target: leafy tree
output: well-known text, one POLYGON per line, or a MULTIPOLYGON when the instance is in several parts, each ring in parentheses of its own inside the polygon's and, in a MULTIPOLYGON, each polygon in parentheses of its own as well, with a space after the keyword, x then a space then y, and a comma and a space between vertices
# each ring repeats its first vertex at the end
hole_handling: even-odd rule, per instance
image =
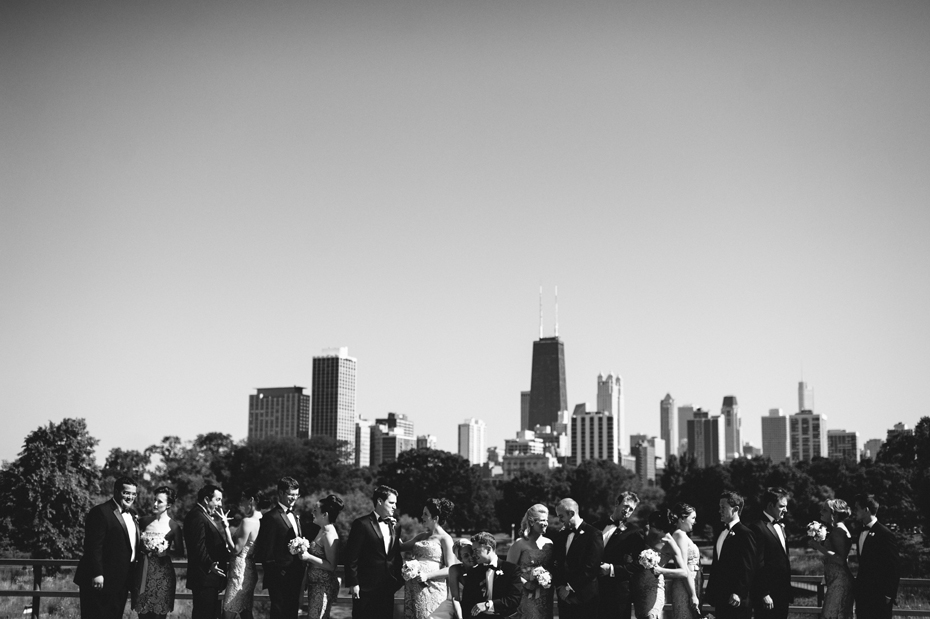
POLYGON ((14 545, 34 558, 50 558, 71 557, 80 553, 83 536, 83 519, 93 503, 93 496, 97 492, 100 473, 94 459, 94 449, 99 441, 88 434, 85 419, 65 418, 58 424, 50 422, 27 435, 18 458, 0 472, 0 518, 9 523, 9 532, 14 545))
POLYGON ((585 520, 596 521, 606 517, 614 504, 619 493, 623 491, 639 491, 642 485, 637 475, 630 470, 608 460, 587 460, 575 467, 566 469, 567 479, 570 489, 569 496, 578 502, 581 515, 585 520))
POLYGON ((519 526, 528 508, 536 504, 546 505, 552 513, 550 519, 554 518, 554 508, 559 499, 569 496, 570 492, 570 487, 564 475, 557 477, 551 473, 547 474, 531 471, 526 471, 499 485, 499 496, 496 506, 496 512, 498 520, 503 528, 509 531, 510 525, 519 526))
POLYGON ((100 486, 102 499, 109 498, 115 479, 125 475, 131 477, 137 481, 138 495, 135 502, 136 506, 144 505, 148 492, 147 469, 150 463, 150 457, 144 453, 134 450, 124 450, 118 447, 111 449, 101 472, 100 486))

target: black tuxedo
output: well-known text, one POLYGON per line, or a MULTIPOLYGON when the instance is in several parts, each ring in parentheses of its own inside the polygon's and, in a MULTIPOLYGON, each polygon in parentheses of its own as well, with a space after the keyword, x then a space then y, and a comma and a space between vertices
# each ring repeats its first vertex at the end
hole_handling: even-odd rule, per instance
MULTIPOLYGON (((600 619, 630 619, 632 611, 630 595, 630 578, 640 554, 645 548, 644 532, 635 525, 627 524, 625 530, 615 529, 604 546, 601 562, 612 565, 613 576, 599 576, 598 585, 600 604, 600 619)), ((598 528, 603 531, 612 524, 609 520, 598 528)))
POLYGON ((263 588, 268 590, 271 603, 270 619, 296 619, 299 611, 301 588, 306 567, 305 563, 296 555, 291 554, 288 547, 289 541, 303 536, 301 524, 297 515, 293 513, 297 528, 295 530, 281 505, 277 503, 274 508, 264 514, 255 544, 255 561, 262 563, 264 569, 263 588))
POLYGON ((789 606, 793 599, 790 562, 786 548, 782 546, 774 525, 764 514, 761 518, 750 525, 756 546, 756 565, 752 582, 752 601, 755 619, 787 619, 789 606), (771 597, 774 605, 770 611, 766 609, 762 599, 767 595, 771 597))
POLYGON ((522 583, 518 568, 515 564, 505 561, 499 561, 496 567, 480 565, 468 570, 463 577, 464 586, 461 595, 462 612, 465 617, 471 617, 471 610, 476 604, 488 601, 493 602, 494 613, 480 613, 479 616, 509 616, 515 613, 520 603, 522 595, 522 583), (494 571, 492 596, 489 601, 487 594, 487 570, 494 571))
POLYGON ((739 618, 744 619, 751 617, 752 609, 750 594, 756 553, 755 540, 751 529, 738 521, 730 530, 722 546, 722 554, 718 558, 717 547, 717 538, 714 539, 713 565, 706 593, 707 602, 715 608, 715 616, 719 619, 739 618), (732 593, 738 595, 741 603, 738 607, 731 607, 728 603, 732 593))
POLYGON ((892 607, 896 600, 899 578, 897 541, 894 533, 884 525, 876 521, 866 535, 864 544, 860 547, 861 534, 855 537, 859 559, 859 567, 854 587, 854 594, 856 605, 856 617, 864 619, 889 619, 892 615, 892 607), (890 603, 885 601, 886 596, 891 599, 890 603))
POLYGON ((553 583, 556 587, 570 585, 574 592, 570 594, 566 600, 558 599, 559 615, 562 619, 596 619, 598 615, 598 579, 604 546, 602 532, 586 522, 582 522, 575 534, 570 548, 566 554, 566 545, 569 533, 565 527, 557 533, 554 540, 553 583))
POLYGON ((193 506, 184 519, 183 531, 188 554, 187 587, 192 591, 193 599, 192 619, 214 619, 219 609, 218 592, 226 588, 226 577, 219 574, 215 568, 226 571, 229 557, 229 551, 223 534, 199 502, 193 506))
POLYGON ((352 524, 347 542, 345 556, 345 586, 349 588, 358 585, 360 590, 358 599, 353 600, 353 619, 389 619, 393 616, 394 594, 404 584, 401 575, 401 557, 396 527, 393 536, 393 541, 386 552, 384 538, 375 512, 355 519, 352 524))
POLYGON ((130 511, 136 524, 134 541, 130 539, 130 534, 118 503, 113 499, 92 508, 87 514, 82 555, 73 580, 80 588, 81 615, 85 619, 118 619, 122 617, 130 588, 133 583, 133 571, 137 562, 133 560, 132 543, 136 547, 136 559, 141 551, 141 541, 138 522, 134 512, 130 511), (93 578, 103 575, 103 587, 100 591, 93 588, 93 578))

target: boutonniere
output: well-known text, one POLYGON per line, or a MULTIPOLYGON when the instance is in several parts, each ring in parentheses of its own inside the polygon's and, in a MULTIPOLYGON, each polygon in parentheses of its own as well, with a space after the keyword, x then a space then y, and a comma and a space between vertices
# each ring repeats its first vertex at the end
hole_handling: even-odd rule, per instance
POLYGON ((496 575, 501 576, 503 575, 503 571, 500 569, 498 569, 495 571, 496 575))
POLYGON ((735 536, 736 534, 736 532, 735 531, 731 529, 728 534, 728 536, 735 536))
POLYGON ((583 530, 579 530, 578 533, 579 535, 583 535, 585 531, 583 530))
POLYGON ((868 535, 868 537, 871 537, 875 535, 875 533, 874 531, 870 531, 868 535))

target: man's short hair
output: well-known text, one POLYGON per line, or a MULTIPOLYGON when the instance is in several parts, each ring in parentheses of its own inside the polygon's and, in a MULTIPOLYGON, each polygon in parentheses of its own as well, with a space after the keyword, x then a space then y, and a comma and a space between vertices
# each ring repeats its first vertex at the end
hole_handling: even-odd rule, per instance
POLYGON ((470 537, 473 547, 482 546, 487 548, 496 553, 497 542, 493 535, 487 532, 480 532, 470 537))
POLYGON ((873 494, 859 494, 854 497, 853 502, 854 506, 867 508, 871 515, 875 516, 880 506, 873 494))
POLYGON ((124 486, 128 485, 133 486, 137 486, 136 481, 130 477, 126 476, 121 476, 115 480, 113 487, 113 496, 118 497, 121 493, 124 486))
POLYGON ((200 489, 197 494, 197 503, 203 502, 204 499, 208 497, 213 497, 214 493, 218 491, 222 494, 224 489, 216 485, 212 484, 207 484, 200 489))
POLYGON ((564 498, 558 503, 558 507, 562 509, 562 511, 571 511, 574 515, 578 515, 579 511, 578 503, 570 498, 564 498))
POLYGON ((765 490, 762 499, 762 507, 765 508, 772 504, 776 504, 783 498, 789 498, 790 494, 786 489, 779 487, 770 487, 765 490))
POLYGON ((726 500, 730 507, 735 509, 741 513, 745 504, 744 498, 736 492, 730 491, 725 491, 720 496, 720 500, 726 500))
POLYGON ((624 491, 619 494, 616 501, 617 505, 621 505, 625 502, 631 502, 635 507, 640 501, 640 500, 637 494, 631 491, 624 491))
POLYGON ((385 502, 390 495, 398 496, 398 492, 394 489, 385 485, 380 485, 374 490, 372 498, 374 503, 376 503, 380 500, 385 502))
POLYGON ((277 484, 277 490, 280 492, 288 492, 292 490, 299 490, 300 485, 298 481, 291 477, 285 476, 280 479, 277 484))

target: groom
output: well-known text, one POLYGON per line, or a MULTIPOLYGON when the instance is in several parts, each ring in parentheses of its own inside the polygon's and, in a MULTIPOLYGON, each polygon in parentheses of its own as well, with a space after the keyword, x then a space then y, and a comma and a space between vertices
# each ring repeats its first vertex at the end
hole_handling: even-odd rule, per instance
POLYGON ((763 513, 761 518, 750 525, 755 540, 757 551, 756 556, 757 564, 752 583, 752 601, 755 619, 787 619, 790 604, 793 599, 791 583, 791 571, 784 526, 782 521, 787 511, 789 492, 783 488, 773 487, 766 490, 762 497, 763 513))
POLYGON ((229 554, 225 532, 220 529, 228 527, 228 523, 224 517, 220 526, 213 520, 223 501, 223 489, 209 483, 198 491, 197 502, 188 513, 184 520, 183 531, 188 557, 187 586, 192 592, 192 619, 214 619, 219 611, 218 593, 226 587, 226 568, 229 554))
POLYGON ((522 583, 517 565, 499 559, 496 553, 496 540, 490 533, 481 532, 471 537, 477 563, 475 567, 466 572, 462 596, 462 604, 463 612, 470 616, 486 615, 497 616, 510 616, 518 609, 522 595, 522 583))
POLYGON ((750 529, 739 520, 744 506, 744 500, 738 493, 726 491, 719 498, 720 519, 725 525, 714 545, 712 570, 705 594, 708 601, 715 609, 715 616, 719 619, 749 619, 752 615, 750 595, 756 550, 755 539, 750 529))
POLYGON ((643 533, 636 525, 628 522, 639 502, 639 496, 632 492, 626 491, 619 495, 611 517, 601 528, 604 541, 604 548, 598 581, 600 608, 600 619, 632 619, 632 609, 630 593, 630 578, 640 553, 646 548, 643 533))
POLYGON ((856 606, 856 617, 862 619, 891 619, 899 582, 897 541, 893 532, 877 520, 876 516, 879 506, 873 495, 858 495, 853 499, 854 515, 863 528, 857 537, 857 550, 859 557, 859 568, 854 587, 854 594, 856 606))
POLYGON ((598 592, 598 578, 601 573, 601 561, 604 548, 604 537, 601 531, 580 518, 578 505, 573 499, 565 498, 556 506, 556 513, 564 527, 554 537, 553 564, 554 568, 553 579, 558 598, 559 615, 561 619, 597 619, 599 613, 598 592))
POLYGON ((291 553, 289 549, 290 541, 302 536, 301 523, 294 510, 299 494, 299 483, 291 477, 283 477, 277 483, 277 504, 263 516, 255 545, 255 561, 262 563, 264 571, 263 588, 268 590, 270 601, 270 619, 294 619, 298 616, 302 584, 306 565, 297 555, 291 553))

